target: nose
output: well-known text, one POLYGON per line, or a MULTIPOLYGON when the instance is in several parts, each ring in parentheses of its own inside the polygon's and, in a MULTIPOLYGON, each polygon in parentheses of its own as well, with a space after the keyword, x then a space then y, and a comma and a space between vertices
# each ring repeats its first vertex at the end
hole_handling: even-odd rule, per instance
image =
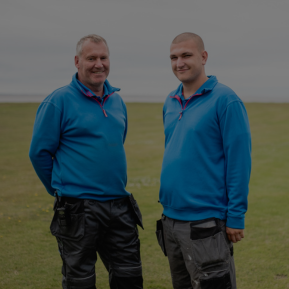
POLYGON ((181 57, 180 56, 177 60, 177 61, 176 65, 177 63, 177 68, 182 68, 184 65, 184 63, 181 57))
POLYGON ((103 66, 102 62, 100 58, 97 58, 95 63, 95 67, 99 68, 103 67, 103 66))

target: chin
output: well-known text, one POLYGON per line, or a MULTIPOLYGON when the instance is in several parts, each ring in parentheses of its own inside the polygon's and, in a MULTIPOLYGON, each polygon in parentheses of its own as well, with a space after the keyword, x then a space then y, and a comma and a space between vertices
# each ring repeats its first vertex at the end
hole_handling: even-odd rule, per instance
POLYGON ((95 84, 93 85, 101 84, 105 82, 106 78, 102 77, 101 78, 93 79, 91 79, 91 83, 95 84))
POLYGON ((185 77, 178 77, 178 78, 180 81, 185 83, 190 81, 190 79, 185 77))
POLYGON ((183 81, 189 78, 187 75, 181 74, 175 74, 177 78, 181 81, 183 81))

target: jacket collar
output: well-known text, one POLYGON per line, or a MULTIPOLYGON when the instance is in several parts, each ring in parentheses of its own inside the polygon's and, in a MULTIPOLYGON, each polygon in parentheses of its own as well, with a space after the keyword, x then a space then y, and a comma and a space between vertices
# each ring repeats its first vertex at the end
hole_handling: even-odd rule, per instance
MULTIPOLYGON (((210 78, 198 89, 194 95, 199 95, 204 94, 212 90, 218 82, 218 81, 216 77, 211 75, 207 77, 210 78)), ((176 96, 176 95, 182 98, 183 92, 183 84, 181 83, 175 92, 175 93, 176 94, 171 96, 176 96)))
MULTIPOLYGON (((77 78, 78 73, 75 73, 72 78, 72 80, 71 84, 75 87, 85 95, 91 97, 97 97, 94 92, 93 92, 78 80, 78 76, 77 78)), ((120 91, 120 88, 112 87, 108 81, 109 80, 105 80, 103 87, 103 95, 102 97, 104 98, 112 94, 117 91, 120 91)))

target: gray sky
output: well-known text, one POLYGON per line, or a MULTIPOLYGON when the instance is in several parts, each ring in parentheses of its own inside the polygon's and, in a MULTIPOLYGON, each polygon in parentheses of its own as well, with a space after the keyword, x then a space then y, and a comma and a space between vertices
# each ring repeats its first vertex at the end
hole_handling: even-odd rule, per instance
POLYGON ((206 75, 216 75, 219 81, 231 87, 244 101, 281 102, 289 102, 288 82, 289 59, 288 55, 289 43, 289 0, 265 0, 152 0, 45 0, 2 0, 0 12, 1 39, 0 52, 0 94, 49 94, 54 90, 69 83, 76 70, 74 63, 75 47, 77 42, 81 37, 91 33, 99 34, 107 40, 111 54, 111 71, 108 79, 113 86, 120 87, 122 96, 151 97, 164 98, 180 84, 170 69, 169 49, 171 41, 176 35, 187 31, 197 33, 203 38, 209 57, 206 67, 206 75))

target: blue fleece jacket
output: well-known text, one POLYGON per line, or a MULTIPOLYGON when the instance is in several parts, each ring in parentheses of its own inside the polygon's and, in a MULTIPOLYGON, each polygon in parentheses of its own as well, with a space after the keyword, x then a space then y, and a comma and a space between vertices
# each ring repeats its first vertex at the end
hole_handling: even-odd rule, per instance
POLYGON ((217 81, 216 76, 210 76, 208 80, 201 86, 195 94, 185 101, 182 95, 182 84, 166 98, 163 110, 163 115, 165 138, 165 149, 161 174, 160 201, 164 208, 163 214, 171 218, 186 221, 200 220, 213 217, 227 221, 227 227, 244 229, 244 217, 247 207, 248 188, 251 168, 251 138, 248 117, 243 103, 231 89, 217 81))
POLYGON ((111 86, 106 79, 104 86, 104 94, 101 100, 94 93, 78 82, 76 73, 70 84, 55 91, 42 102, 37 111, 29 155, 32 163, 37 174, 49 193, 53 196, 56 190, 59 195, 63 196, 104 201, 129 195, 125 188, 127 180, 127 169, 125 152, 123 144, 125 140, 127 129, 127 114, 126 107, 120 96, 115 92, 120 90, 111 86))

